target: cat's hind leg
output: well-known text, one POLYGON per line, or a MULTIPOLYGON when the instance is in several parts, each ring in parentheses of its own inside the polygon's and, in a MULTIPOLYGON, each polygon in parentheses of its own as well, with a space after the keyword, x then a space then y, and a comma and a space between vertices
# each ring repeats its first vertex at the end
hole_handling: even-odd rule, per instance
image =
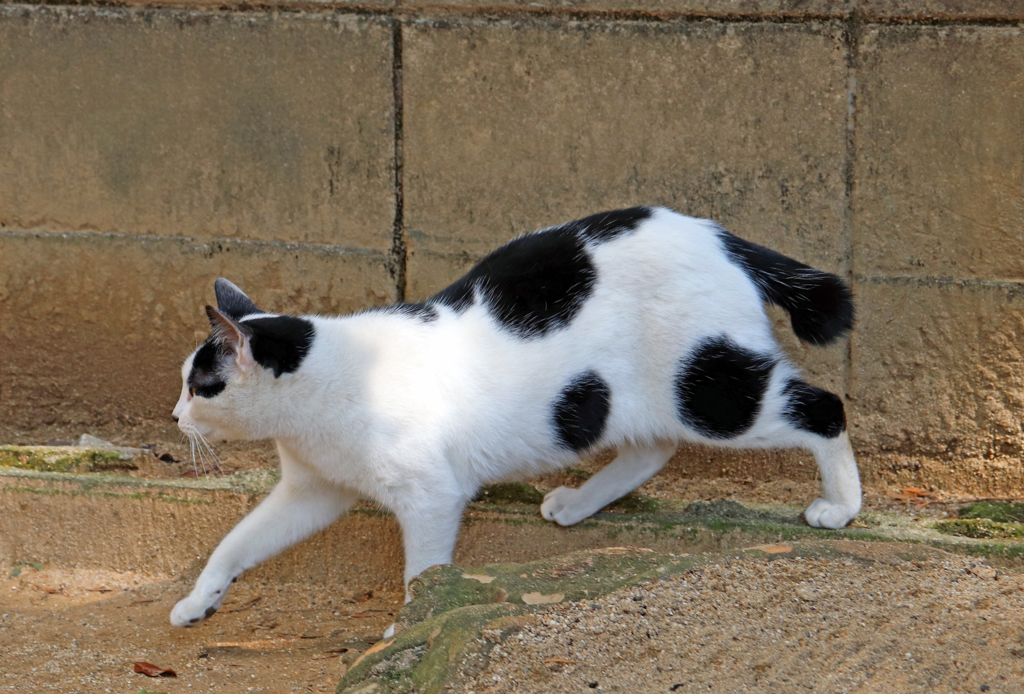
POLYGON ((263 562, 329 525, 356 503, 358 498, 355 494, 294 470, 290 476, 287 470, 283 479, 259 506, 248 515, 225 537, 214 551, 190 595, 177 603, 169 617, 173 626, 183 627, 192 626, 213 615, 222 603, 232 582, 244 571, 263 562))
POLYGON ((837 395, 810 385, 792 375, 774 380, 762 404, 763 411, 750 435, 742 437, 733 442, 738 447, 765 448, 794 447, 810 451, 814 456, 822 478, 823 497, 815 500, 805 511, 805 520, 813 527, 835 529, 844 527, 859 513, 861 506, 861 487, 857 465, 849 439, 842 400, 837 395))
POLYGON ((789 381, 780 393, 784 400, 780 414, 803 440, 803 446, 813 452, 822 477, 823 497, 815 500, 805 511, 805 518, 812 527, 837 529, 845 526, 861 511, 862 493, 858 469, 848 434, 842 400, 837 395, 795 379, 789 381))
POLYGON ((560 487, 547 494, 541 506, 541 514, 547 520, 554 521, 563 526, 572 525, 592 515, 604 507, 639 487, 660 470, 671 457, 678 446, 674 441, 644 446, 627 444, 619 447, 617 457, 607 466, 585 482, 579 489, 560 487))

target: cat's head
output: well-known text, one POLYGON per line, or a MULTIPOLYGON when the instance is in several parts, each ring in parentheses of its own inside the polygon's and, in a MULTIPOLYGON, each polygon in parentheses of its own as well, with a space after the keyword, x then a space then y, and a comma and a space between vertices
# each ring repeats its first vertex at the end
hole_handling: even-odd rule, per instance
POLYGON ((214 283, 218 307, 206 306, 211 328, 210 337, 186 359, 182 368, 182 390, 172 415, 182 431, 191 437, 200 436, 211 440, 268 438, 275 435, 273 423, 280 420, 282 386, 300 367, 313 342, 314 328, 310 321, 302 318, 269 314, 261 310, 235 285, 223 278, 214 283))

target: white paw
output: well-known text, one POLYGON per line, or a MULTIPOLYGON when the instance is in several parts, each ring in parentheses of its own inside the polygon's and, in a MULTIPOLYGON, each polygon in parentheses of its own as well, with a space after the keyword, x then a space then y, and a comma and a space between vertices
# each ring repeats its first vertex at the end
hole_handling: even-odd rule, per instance
POLYGON ((579 500, 579 490, 565 487, 560 487, 545 495, 544 500, 540 508, 542 517, 547 520, 556 522, 563 526, 573 525, 591 515, 590 510, 578 508, 579 500))
POLYGON ((840 529, 846 526, 856 516, 860 509, 860 504, 839 504, 828 501, 822 498, 817 498, 805 511, 804 516, 809 525, 818 528, 840 529))
POLYGON ((188 597, 179 601, 172 610, 170 617, 171 624, 176 627, 188 627, 197 625, 214 614, 222 603, 227 592, 225 588, 213 595, 205 596, 196 590, 188 597))

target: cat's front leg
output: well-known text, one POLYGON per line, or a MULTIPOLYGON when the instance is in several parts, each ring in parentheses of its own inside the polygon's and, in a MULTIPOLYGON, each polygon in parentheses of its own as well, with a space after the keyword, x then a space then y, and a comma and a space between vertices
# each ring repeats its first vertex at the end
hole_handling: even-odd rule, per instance
POLYGON ((289 480, 286 476, 256 509, 242 520, 224 539, 214 551, 190 595, 177 603, 170 614, 171 625, 182 627, 192 626, 213 615, 223 602, 233 580, 244 571, 259 564, 327 526, 355 504, 358 497, 344 489, 324 484, 318 480, 289 480))
MULTIPOLYGON (((454 480, 423 486, 415 498, 407 500, 401 507, 394 509, 402 530, 405 557, 404 580, 406 603, 410 602, 409 583, 413 578, 432 566, 451 563, 456 542, 462 513, 469 497, 454 491, 454 480), (427 495, 421 493, 423 489, 436 491, 427 495)), ((390 638, 394 633, 394 623, 384 632, 384 638, 390 638)))

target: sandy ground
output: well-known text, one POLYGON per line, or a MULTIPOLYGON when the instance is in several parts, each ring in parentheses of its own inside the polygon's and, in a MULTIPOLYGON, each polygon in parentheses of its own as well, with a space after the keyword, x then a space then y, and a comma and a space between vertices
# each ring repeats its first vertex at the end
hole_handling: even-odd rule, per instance
MULTIPOLYGON (((999 579, 970 573, 967 559, 952 558, 928 566, 827 564, 785 559, 765 567, 730 566, 704 570, 682 582, 659 584, 580 606, 563 606, 507 647, 506 656, 470 686, 480 691, 707 691, 810 691, 1024 691, 1024 596, 1018 576, 1004 573, 999 579), (813 599, 796 598, 798 590, 811 591, 813 599), (563 658, 574 663, 545 662, 545 658, 563 658)), ((263 585, 242 578, 219 613, 207 623, 189 630, 172 629, 167 620, 172 605, 192 587, 167 576, 25 567, 17 577, 0 573, 0 692, 263 692, 331 692, 345 670, 345 664, 377 639, 400 606, 401 596, 341 592, 335 586, 263 585), (151 679, 133 672, 133 661, 145 661, 176 670, 178 677, 151 679)), ((820 492, 816 481, 728 479, 693 479, 671 474, 656 477, 640 490, 658 498, 809 504, 820 492)), ((226 471, 274 468, 277 462, 272 446, 222 447, 221 453, 226 471)), ((931 516, 955 513, 954 505, 910 506, 890 498, 891 489, 868 488, 865 508, 931 516)), ((192 464, 187 447, 165 443, 159 447, 182 458, 179 462, 148 461, 133 475, 172 478, 190 474, 192 464)), ((569 474, 541 479, 541 487, 581 483, 569 474)))
POLYGON ((355 595, 324 587, 259 585, 240 579, 215 618, 193 629, 174 629, 167 620, 171 607, 190 589, 181 581, 159 576, 78 570, 72 572, 23 566, 20 576, 0 578, 0 692, 36 692, 115 693, 216 691, 231 694, 246 692, 332 692, 345 670, 345 653, 357 654, 378 639, 401 603, 401 595, 355 595), (177 678, 152 678, 133 672, 135 660, 175 670, 177 678))
POLYGON ((1024 692, 1024 579, 964 558, 950 556, 923 562, 904 562, 892 555, 878 557, 884 564, 783 559, 768 563, 738 562, 696 570, 682 578, 621 590, 600 599, 557 607, 540 616, 520 634, 495 649, 489 667, 466 682, 466 692, 710 692, 1024 692))
MULTIPOLYGON (((487 670, 459 681, 458 690, 474 692, 791 692, 1024 692, 1024 577, 1017 571, 990 567, 982 561, 938 553, 934 561, 901 561, 898 544, 869 546, 877 563, 781 558, 769 563, 737 561, 696 570, 681 579, 647 584, 591 601, 553 607, 495 650, 487 670)), ((342 594, 328 586, 276 586, 240 581, 216 617, 195 629, 172 629, 166 620, 170 609, 188 588, 166 577, 91 571, 70 572, 25 566, 19 576, 0 578, 0 692, 272 692, 331 692, 351 659, 377 639, 400 604, 400 595, 342 594), (150 678, 133 672, 133 660, 176 670, 177 678, 150 678)))

